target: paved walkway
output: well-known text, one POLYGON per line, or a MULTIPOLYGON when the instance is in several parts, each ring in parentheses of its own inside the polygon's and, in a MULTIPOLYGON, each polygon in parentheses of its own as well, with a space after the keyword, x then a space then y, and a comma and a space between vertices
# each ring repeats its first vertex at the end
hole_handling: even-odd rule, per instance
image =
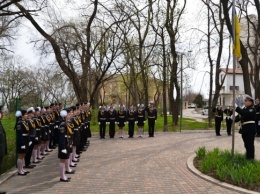
MULTIPOLYGON (((183 131, 182 133, 176 132, 163 133, 163 132, 156 133, 154 138, 148 138, 146 133, 143 139, 136 138, 132 139, 127 138, 121 139, 117 138, 100 140, 96 134, 91 138, 90 145, 87 151, 82 153, 80 160, 76 168, 76 174, 70 176, 72 181, 68 183, 59 182, 59 171, 57 155, 57 149, 47 157, 25 177, 15 175, 0 185, 0 190, 7 191, 7 193, 44 193, 48 194, 52 193, 105 193, 110 194, 121 193, 145 193, 149 194, 154 193, 162 193, 177 194, 181 193, 200 194, 208 193, 217 194, 232 194, 240 192, 225 188, 198 177, 187 168, 187 160, 199 147, 204 146, 208 149, 212 149, 216 147, 223 149, 231 149, 231 137, 222 131, 222 137, 216 137, 213 131, 183 131)), ((240 135, 237 133, 235 137, 235 147, 237 151, 244 152, 243 144, 240 135)), ((256 139, 256 144, 257 158, 260 159, 260 139, 256 139)))

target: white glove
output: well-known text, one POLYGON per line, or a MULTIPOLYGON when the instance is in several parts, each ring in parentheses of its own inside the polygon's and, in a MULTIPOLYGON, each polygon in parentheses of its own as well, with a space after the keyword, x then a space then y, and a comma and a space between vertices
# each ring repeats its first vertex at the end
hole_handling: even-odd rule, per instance
POLYGON ((156 123, 156 120, 155 121, 156 123))
POLYGON ((31 140, 29 143, 29 147, 32 143, 32 142, 31 140))
POLYGON ((98 122, 98 125, 100 125, 100 122, 98 122))
POLYGON ((49 133, 51 133, 51 130, 49 130, 49 133))
POLYGON ((106 124, 109 124, 109 122, 106 122, 106 124))
POLYGON ((236 102, 235 104, 235 108, 239 107, 238 106, 236 102))
POLYGON ((38 141, 38 137, 37 137, 34 139, 38 141))
POLYGON ((128 122, 125 122, 125 124, 128 124, 128 122))
POLYGON ((68 150, 65 149, 61 150, 62 153, 67 154, 67 151, 68 150))
POLYGON ((144 122, 145 124, 145 121, 144 122))
POLYGON ((138 123, 138 121, 135 121, 135 123, 138 123))
POLYGON ((20 147, 22 148, 20 149, 26 149, 25 145, 20 147))

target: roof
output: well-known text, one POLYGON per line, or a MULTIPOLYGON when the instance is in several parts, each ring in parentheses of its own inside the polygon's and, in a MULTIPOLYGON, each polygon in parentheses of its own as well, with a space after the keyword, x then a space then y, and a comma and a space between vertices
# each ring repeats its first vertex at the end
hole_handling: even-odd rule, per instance
MULTIPOLYGON (((229 68, 228 69, 224 68, 220 68, 220 70, 227 74, 233 74, 233 69, 229 68)), ((243 74, 243 72, 241 68, 236 68, 235 70, 235 74, 243 74)))

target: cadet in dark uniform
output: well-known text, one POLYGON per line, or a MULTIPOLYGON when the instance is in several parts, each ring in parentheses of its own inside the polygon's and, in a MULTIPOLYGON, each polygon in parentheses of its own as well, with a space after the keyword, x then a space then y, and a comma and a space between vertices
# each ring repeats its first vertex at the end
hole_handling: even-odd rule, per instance
POLYGON ((134 107, 132 104, 127 112, 126 117, 126 119, 128 123, 128 132, 129 138, 134 138, 134 130, 136 118, 137 114, 136 116, 136 110, 135 112, 134 107))
POLYGON ((104 105, 99 107, 100 110, 98 112, 98 119, 99 129, 100 135, 100 139, 105 139, 106 130, 107 114, 106 108, 104 105))
MULTIPOLYGON (((63 182, 68 182, 71 180, 65 174, 65 162, 69 160, 70 150, 70 146, 69 141, 71 133, 72 135, 72 130, 70 126, 71 125, 67 123, 67 121, 69 118, 69 116, 66 110, 62 110, 60 113, 61 117, 64 119, 61 123, 59 127, 59 140, 58 153, 58 157, 60 160, 59 164, 60 174, 60 181, 63 182)), ((76 171, 67 171, 67 173, 72 174, 76 171)))
POLYGON ((154 106, 154 102, 152 101, 150 101, 149 104, 148 108, 147 106, 145 110, 147 111, 148 125, 148 129, 149 137, 154 137, 154 133, 155 123, 157 119, 157 111, 155 107, 154 106))
POLYGON ((138 128, 138 138, 142 138, 144 128, 144 124, 146 119, 145 118, 145 113, 144 106, 143 104, 139 104, 137 105, 138 109, 136 113, 136 121, 138 128))
POLYGON ((35 123, 33 119, 34 115, 34 109, 35 108, 31 107, 27 110, 28 119, 26 121, 28 125, 29 129, 30 142, 29 143, 28 150, 25 157, 25 168, 33 168, 37 165, 32 165, 31 162, 31 158, 33 150, 35 143, 36 131, 36 127, 35 123))
POLYGON ((247 95, 245 95, 245 98, 244 103, 245 107, 243 109, 237 106, 235 111, 239 114, 236 118, 235 120, 236 122, 239 121, 241 122, 241 131, 242 137, 246 151, 246 158, 249 159, 254 159, 255 155, 254 140, 255 140, 256 128, 255 122, 256 112, 254 106, 254 100, 251 96, 247 95))
POLYGON ((107 114, 107 119, 109 123, 109 134, 110 138, 114 138, 115 134, 115 125, 117 121, 117 112, 114 108, 114 104, 112 103, 111 102, 110 107, 107 114))
POLYGON ((0 106, 0 167, 1 165, 2 160, 5 154, 6 156, 7 154, 7 147, 6 134, 1 122, 2 119, 4 115, 2 111, 3 106, 0 106))
MULTIPOLYGON (((91 115, 91 106, 89 102, 87 103, 86 104, 86 128, 87 132, 86 130, 87 134, 87 138, 90 138, 92 136, 90 127, 91 115)), ((87 140, 87 144, 89 144, 89 140, 87 140)))
POLYGON ((232 121, 232 117, 233 111, 232 107, 227 107, 224 111, 224 112, 226 115, 226 121, 227 133, 229 137, 231 135, 232 121))
POLYGON ((254 107, 255 107, 256 113, 256 137, 260 137, 260 107, 259 100, 258 97, 255 101, 255 103, 256 103, 254 107))
POLYGON ((26 110, 18 110, 15 115, 16 115, 17 118, 16 129, 17 140, 16 145, 17 149, 16 149, 18 154, 17 165, 18 171, 18 175, 23 176, 27 175, 28 172, 23 169, 23 164, 26 153, 27 153, 30 140, 29 133, 29 127, 26 121, 27 117, 28 117, 27 112, 26 110))
POLYGON ((221 127, 221 123, 223 120, 223 112, 222 107, 218 105, 217 108, 213 108, 212 111, 215 115, 215 128, 216 136, 221 136, 220 131, 221 127))
POLYGON ((122 104, 121 103, 118 111, 117 114, 118 117, 117 118, 119 130, 119 138, 123 138, 124 130, 126 119, 126 115, 125 106, 122 104))
POLYGON ((35 147, 36 151, 34 149, 33 152, 33 163, 37 162, 43 158, 40 156, 41 140, 41 127, 42 125, 40 117, 40 113, 41 109, 40 107, 36 107, 35 110, 35 114, 33 119, 35 123, 36 127, 36 139, 35 137, 36 142, 34 143, 36 143, 35 147), (34 153, 35 152, 37 153, 34 153))

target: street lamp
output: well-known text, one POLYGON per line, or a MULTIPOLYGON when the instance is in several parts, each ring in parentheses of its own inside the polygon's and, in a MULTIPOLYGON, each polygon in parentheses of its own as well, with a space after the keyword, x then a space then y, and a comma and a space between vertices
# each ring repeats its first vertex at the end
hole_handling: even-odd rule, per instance
POLYGON ((180 82, 181 81, 180 96, 180 133, 182 129, 182 124, 183 110, 182 112, 183 108, 183 55, 187 56, 185 57, 190 57, 190 55, 192 51, 190 49, 188 52, 188 56, 185 55, 185 53, 180 53, 181 55, 181 66, 180 70, 181 74, 181 78, 180 82))

